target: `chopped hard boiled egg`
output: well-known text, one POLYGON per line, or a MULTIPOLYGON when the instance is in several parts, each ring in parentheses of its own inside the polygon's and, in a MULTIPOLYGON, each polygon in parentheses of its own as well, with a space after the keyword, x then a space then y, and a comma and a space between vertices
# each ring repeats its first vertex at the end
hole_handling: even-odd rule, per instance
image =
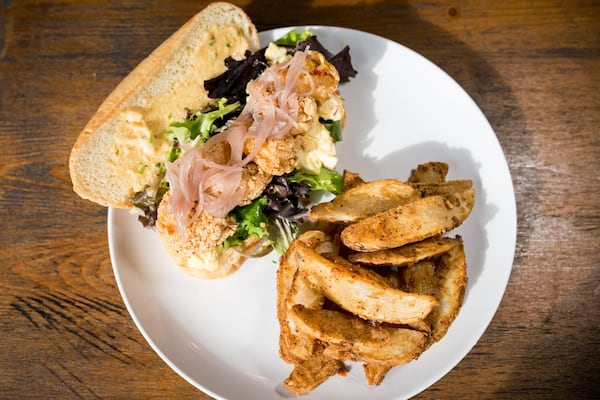
POLYGON ((288 54, 288 50, 285 47, 279 46, 272 42, 271 42, 265 51, 265 57, 269 64, 277 64, 282 63, 289 60, 292 57, 288 54))
POLYGON ((315 121, 310 129, 303 137, 301 149, 298 153, 298 168, 307 172, 318 174, 322 166, 330 169, 334 169, 337 162, 337 158, 335 146, 332 138, 328 130, 322 124, 315 121))

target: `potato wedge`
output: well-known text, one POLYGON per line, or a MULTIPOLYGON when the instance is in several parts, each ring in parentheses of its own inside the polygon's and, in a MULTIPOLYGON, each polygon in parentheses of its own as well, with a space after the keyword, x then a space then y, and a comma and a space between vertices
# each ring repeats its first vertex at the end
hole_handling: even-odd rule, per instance
POLYGON ((432 342, 439 341, 447 332, 450 325, 454 321, 458 314, 463 302, 468 280, 467 271, 467 266, 463 243, 462 242, 447 253, 441 256, 437 264, 435 276, 437 281, 435 286, 434 293, 439 302, 427 319, 431 324, 432 328, 431 337, 432 342))
POLYGON ((358 343, 353 346, 353 351, 360 356, 361 360, 367 363, 378 363, 382 365, 387 365, 394 366, 404 364, 417 358, 425 349, 429 340, 427 334, 416 330, 390 327, 386 328, 391 338, 382 346, 369 345, 358 343))
POLYGON ((295 241, 292 242, 286 254, 282 257, 279 269, 278 268, 277 275, 278 298, 284 300, 280 305, 283 306, 289 295, 292 289, 292 283, 297 270, 295 266, 287 262, 287 254, 293 251, 296 242, 305 243, 308 247, 326 246, 326 243, 331 239, 323 232, 315 230, 311 230, 303 233, 297 237, 295 241))
POLYGON ((393 366, 376 363, 364 363, 363 368, 364 374, 368 385, 372 386, 376 386, 380 385, 383 381, 387 373, 393 366))
POLYGON ((436 299, 432 296, 408 293, 391 287, 384 277, 363 267, 336 263, 330 261, 302 243, 297 242, 287 260, 297 268, 305 273, 311 283, 320 288, 327 297, 344 309, 353 313, 365 319, 376 321, 405 324, 425 318, 437 303, 436 299))
MULTIPOLYGON (((315 302, 322 301, 322 296, 320 292, 316 294, 307 287, 302 285, 305 282, 296 283, 297 275, 297 269, 295 265, 287 261, 287 255, 284 255, 281 259, 277 274, 277 315, 280 327, 279 346, 280 357, 286 362, 293 363, 309 358, 313 354, 314 339, 306 334, 299 332, 294 328, 289 319, 289 308, 294 304, 300 303, 315 306, 315 302)), ((314 247, 318 247, 322 246, 326 248, 329 238, 325 233, 318 231, 307 231, 299 236, 290 246, 291 250, 298 243, 305 243, 310 246, 314 247)))
POLYGON ((300 360, 304 360, 312 356, 315 350, 315 342, 314 337, 299 329, 294 320, 292 309, 295 305, 317 310, 321 308, 325 300, 323 293, 310 284, 304 275, 297 273, 292 284, 292 289, 286 303, 286 314, 285 316, 286 328, 279 331, 281 332, 280 343, 284 342, 288 361, 296 363, 300 360))
POLYGON ((447 195, 452 193, 459 192, 472 188, 473 184, 472 180, 450 180, 452 181, 440 182, 425 182, 411 183, 411 186, 418 192, 420 197, 424 197, 436 195, 447 195))
POLYGON ((349 255, 348 259, 352 262, 374 266, 404 266, 409 264, 413 264, 422 260, 430 258, 446 252, 458 244, 458 240, 453 238, 435 236, 422 241, 405 245, 397 248, 364 253, 356 253, 349 255))
POLYGON ((436 273, 436 265, 430 260, 424 260, 409 266, 400 272, 402 278, 401 289, 409 292, 430 295, 435 295, 437 282, 436 273))
POLYGON ((409 182, 444 182, 449 168, 447 163, 439 162, 435 162, 430 162, 418 165, 416 169, 412 171, 409 182))
POLYGON ((374 251, 398 247, 446 232, 458 226, 465 220, 472 210, 475 200, 475 193, 473 189, 463 191, 444 196, 435 196, 425 197, 363 219, 344 228, 341 234, 342 243, 355 251, 374 251))
POLYGON ((353 187, 357 186, 365 182, 360 175, 361 174, 351 172, 347 170, 344 170, 342 176, 342 191, 346 191, 353 187))
POLYGON ((406 203, 417 198, 417 192, 410 184, 393 179, 386 179, 372 181, 360 184, 349 189, 341 193, 331 201, 314 206, 308 214, 308 219, 313 222, 324 221, 334 223, 350 223, 377 213, 406 203))
POLYGON ((347 345, 343 345, 331 343, 324 349, 324 354, 332 358, 343 360, 354 361, 377 364, 391 367, 407 363, 419 357, 427 346, 429 340, 427 334, 413 329, 392 327, 383 327, 389 333, 390 339, 382 344, 376 344, 372 345, 368 344, 355 343, 347 345))
POLYGON ((300 305, 312 309, 319 309, 323 306, 325 299, 323 293, 311 284, 304 274, 300 273, 297 273, 293 282, 293 286, 287 301, 288 312, 295 305, 300 305))
POLYGON ((325 381, 330 377, 337 374, 345 369, 343 362, 339 360, 330 358, 321 354, 300 362, 295 365, 290 375, 284 382, 284 387, 293 393, 300 395, 310 392, 325 381))
POLYGON ((278 274, 278 294, 277 311, 280 329, 279 342, 279 353, 281 358, 288 363, 295 363, 308 358, 314 353, 314 339, 311 337, 296 330, 289 316, 288 299, 294 289, 295 285, 293 285, 297 270, 283 258, 279 271, 286 271, 278 274), (289 273, 293 269, 294 274, 289 282, 285 281, 286 287, 282 286, 284 281, 282 278, 285 273, 289 273))
POLYGON ((295 304, 291 309, 291 319, 299 330, 315 338, 328 343, 355 343, 372 344, 383 343, 389 339, 389 334, 382 328, 369 323, 353 315, 331 310, 319 309, 311 309, 299 304, 295 304))

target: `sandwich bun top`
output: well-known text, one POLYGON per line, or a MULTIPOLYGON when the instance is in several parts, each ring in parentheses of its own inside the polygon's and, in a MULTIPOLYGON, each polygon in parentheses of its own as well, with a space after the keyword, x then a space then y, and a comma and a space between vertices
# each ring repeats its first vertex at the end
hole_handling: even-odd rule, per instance
POLYGON ((105 206, 120 208, 133 208, 130 199, 135 193, 158 185, 160 178, 157 170, 164 161, 169 144, 164 135, 172 122, 184 119, 188 110, 201 110, 213 101, 207 97, 203 82, 225 72, 224 60, 228 57, 243 59, 245 50, 256 51, 260 45, 256 28, 242 9, 228 3, 218 2, 209 5, 186 23, 158 47, 125 78, 104 101, 78 137, 70 154, 69 169, 74 191, 81 197, 105 206))

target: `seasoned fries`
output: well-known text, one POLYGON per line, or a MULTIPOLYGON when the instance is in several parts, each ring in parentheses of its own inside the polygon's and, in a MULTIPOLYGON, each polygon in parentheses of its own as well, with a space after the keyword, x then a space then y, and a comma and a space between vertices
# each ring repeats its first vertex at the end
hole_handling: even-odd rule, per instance
POLYGON ((423 197, 437 195, 445 195, 466 190, 472 188, 472 180, 452 180, 454 181, 440 182, 415 182, 410 184, 418 193, 420 197, 423 197))
POLYGON ((447 253, 441 256, 436 271, 436 277, 437 283, 434 288, 434 294, 440 303, 427 318, 431 324, 432 328, 432 342, 439 341, 446 333, 450 325, 456 317, 462 304, 468 279, 466 270, 467 266, 462 241, 460 245, 454 248, 447 253))
POLYGON ((417 190, 410 184, 391 179, 363 183, 355 186, 340 194, 330 202, 318 204, 309 212, 308 217, 309 221, 323 221, 335 223, 350 223, 389 209, 408 202, 415 199, 418 194, 417 190))
POLYGON ((356 318, 352 315, 336 311, 320 309, 318 310, 308 308, 300 304, 295 304, 291 310, 292 319, 298 329, 317 339, 328 342, 342 344, 350 342, 375 345, 389 341, 389 335, 386 330, 378 326, 371 324, 362 319, 356 318))
POLYGON ((294 265, 301 271, 306 274, 308 280, 316 287, 323 292, 325 296, 336 303, 344 309, 362 318, 375 321, 401 324, 405 324, 424 319, 438 302, 433 296, 408 293, 391 287, 386 280, 374 272, 363 267, 332 262, 301 243, 298 244, 288 257, 288 262, 294 265))
POLYGON ((474 204, 476 194, 472 188, 464 191, 445 195, 428 196, 379 213, 361 220, 345 228, 340 235, 345 246, 357 251, 374 251, 398 247, 444 233, 460 225, 468 216, 474 204))
POLYGON ((436 236, 416 243, 412 243, 401 247, 373 252, 351 254, 348 258, 350 262, 375 266, 379 265, 384 266, 394 266, 398 267, 416 263, 416 262, 433 257, 448 251, 458 244, 458 240, 454 238, 436 236))
POLYGON ((366 382, 373 387, 381 384, 391 368, 412 361, 445 335, 461 308, 467 283, 467 267, 462 238, 440 236, 462 223, 470 213, 476 200, 471 180, 446 181, 448 167, 445 163, 431 162, 417 166, 407 183, 392 179, 365 182, 358 174, 344 171, 343 192, 330 202, 315 206, 308 217, 316 229, 306 231, 294 240, 281 260, 277 278, 278 292, 277 307, 280 326, 280 356, 294 366, 283 386, 298 395, 310 392, 332 376, 346 373, 345 362, 362 362, 366 382))
POLYGON ((437 162, 434 161, 418 165, 416 169, 412 171, 411 177, 409 178, 409 182, 414 183, 416 182, 421 183, 444 182, 449 168, 447 164, 442 162, 437 162))

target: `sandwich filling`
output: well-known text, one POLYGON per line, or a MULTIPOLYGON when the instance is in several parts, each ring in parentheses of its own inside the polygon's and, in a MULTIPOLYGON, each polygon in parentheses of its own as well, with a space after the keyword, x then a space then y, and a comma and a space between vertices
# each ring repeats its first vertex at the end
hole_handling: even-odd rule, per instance
POLYGON ((337 160, 333 140, 326 129, 313 126, 317 116, 318 105, 326 100, 336 102, 334 115, 339 121, 344 116, 340 97, 331 97, 336 93, 338 80, 337 71, 326 63, 321 53, 307 51, 297 51, 290 60, 272 65, 248 85, 248 100, 239 117, 224 131, 210 138, 203 146, 190 148, 174 162, 167 164, 166 178, 172 193, 170 206, 181 230, 191 221, 187 218, 193 207, 195 211, 192 221, 203 212, 219 217, 225 217, 239 204, 245 195, 241 180, 245 166, 256 159, 262 170, 272 175, 279 175, 293 171, 298 163, 299 154, 303 165, 298 167, 317 173, 322 165, 332 170, 337 160), (215 161, 210 152, 216 147, 222 148, 223 160, 215 161), (317 150, 309 154, 301 150, 312 149, 317 150), (319 84, 318 94, 315 88, 317 79, 319 84))
MULTIPOLYGON (((252 54, 248 51, 244 60, 227 59, 228 72, 205 83, 208 95, 215 99, 213 107, 202 112, 189 112, 186 121, 173 123, 167 135, 172 145, 163 168, 164 177, 158 189, 156 198, 150 201, 142 195, 134 199, 145 211, 156 212, 156 228, 168 247, 176 250, 179 263, 202 265, 201 257, 211 259, 228 247, 251 248, 252 253, 262 250, 256 243, 261 237, 268 247, 283 252, 296 231, 296 220, 306 212, 310 194, 316 190, 325 190, 335 194, 340 190, 341 177, 334 169, 337 162, 335 142, 341 139, 341 127, 345 118, 343 100, 338 90, 340 79, 339 67, 334 66, 330 61, 341 54, 350 74, 343 73, 342 81, 356 73, 351 67, 347 48, 334 56, 324 50, 312 34, 304 32, 299 36, 294 32, 252 54), (289 43, 290 35, 297 35, 298 39, 289 43), (285 238, 279 242, 274 237, 285 238)), ((146 217, 151 225, 155 218, 146 217)))

